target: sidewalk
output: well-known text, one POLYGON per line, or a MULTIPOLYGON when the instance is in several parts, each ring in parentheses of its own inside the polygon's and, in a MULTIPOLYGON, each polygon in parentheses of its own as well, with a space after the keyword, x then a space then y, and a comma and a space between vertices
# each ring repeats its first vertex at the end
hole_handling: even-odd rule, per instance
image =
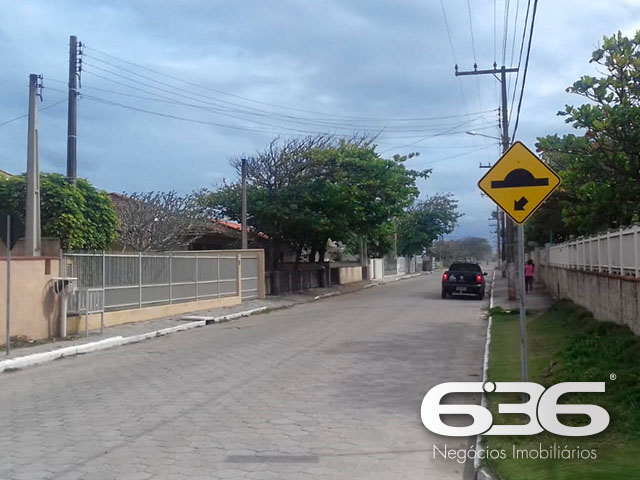
POLYGON ((405 278, 409 278, 423 274, 397 275, 370 282, 366 281, 323 288, 317 288, 298 293, 278 296, 270 296, 263 300, 248 300, 232 307, 222 307, 152 320, 125 324, 105 328, 102 335, 99 330, 90 330, 88 336, 81 334, 63 339, 53 339, 12 346, 10 355, 6 356, 0 351, 0 373, 6 368, 19 368, 51 360, 48 355, 69 347, 82 347, 81 351, 66 353, 62 356, 69 356, 147 339, 193 328, 203 327, 209 324, 273 310, 290 307, 332 296, 356 292, 364 289, 381 285, 405 278), (3 361, 19 359, 26 361, 17 365, 3 366, 3 361), (33 362, 27 361, 28 357, 33 358, 33 362))
MULTIPOLYGON (((499 270, 495 270, 495 277, 493 291, 493 306, 498 306, 506 310, 514 310, 519 308, 519 304, 518 299, 511 301, 508 300, 508 292, 507 279, 503 278, 499 270)), ((547 309, 552 305, 553 301, 543 284, 534 282, 533 292, 526 294, 525 301, 526 310, 534 310, 539 311, 547 309)))

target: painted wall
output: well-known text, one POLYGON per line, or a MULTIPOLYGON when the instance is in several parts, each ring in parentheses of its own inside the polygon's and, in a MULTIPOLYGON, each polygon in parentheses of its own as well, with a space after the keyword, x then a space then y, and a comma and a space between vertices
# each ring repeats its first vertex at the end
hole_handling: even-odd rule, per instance
POLYGON ((554 267, 538 264, 537 271, 539 277, 553 296, 557 298, 567 298, 589 310, 598 320, 609 321, 628 326, 635 334, 640 335, 640 278, 554 267))
POLYGON ((363 281, 362 274, 362 269, 361 265, 356 267, 340 267, 338 275, 338 284, 344 284, 358 282, 363 281))
MULTIPOLYGON (((42 257, 26 258, 12 258, 11 267, 11 337, 22 336, 31 339, 44 339, 56 334, 58 314, 58 301, 52 290, 52 278, 59 275, 59 259, 42 257)), ((3 257, 0 261, 0 344, 6 344, 6 307, 7 303, 6 288, 7 260, 3 257)))

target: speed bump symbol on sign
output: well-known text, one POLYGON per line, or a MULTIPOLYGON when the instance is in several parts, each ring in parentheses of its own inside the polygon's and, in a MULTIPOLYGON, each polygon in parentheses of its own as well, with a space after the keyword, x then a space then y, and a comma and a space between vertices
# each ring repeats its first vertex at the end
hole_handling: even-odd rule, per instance
POLYGON ((486 194, 517 224, 523 224, 535 211, 553 192, 561 183, 560 177, 524 145, 520 142, 515 142, 483 177, 478 183, 479 188, 486 194))

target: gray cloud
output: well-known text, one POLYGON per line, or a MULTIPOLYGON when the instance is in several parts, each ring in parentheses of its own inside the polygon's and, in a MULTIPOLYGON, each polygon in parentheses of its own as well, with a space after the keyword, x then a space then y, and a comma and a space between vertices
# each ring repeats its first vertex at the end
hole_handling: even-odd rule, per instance
MULTIPOLYGON (((1 93, 0 122, 25 113, 29 73, 45 75, 44 107, 65 97, 69 34, 75 34, 87 45, 79 114, 79 172, 99 187, 114 191, 173 189, 184 191, 209 186, 233 174, 227 159, 261 149, 276 133, 289 137, 299 131, 348 132, 347 126, 378 133, 379 150, 387 155, 417 151, 422 155, 409 163, 415 168, 434 168, 432 177, 419 185, 424 195, 451 190, 459 199, 464 216, 455 235, 479 234, 489 236, 490 201, 481 197, 475 183, 484 172, 477 165, 494 161, 500 156, 497 141, 463 133, 467 129, 498 137, 496 111, 461 125, 472 116, 411 123, 412 131, 396 131, 398 124, 383 119, 403 117, 443 117, 496 109, 499 100, 497 82, 491 76, 454 78, 453 59, 439 1, 312 1, 172 1, 168 0, 57 2, 0 0, 4 18, 0 29, 1 93), (341 128, 283 121, 283 116, 337 119, 300 110, 367 119, 340 118, 341 128), (91 96, 133 107, 210 123, 190 123, 96 102, 91 96), (163 92, 159 83, 123 71, 123 67, 182 88, 183 98, 163 92), (123 63, 120 58, 210 88, 202 89, 123 63), (217 109, 218 113, 167 102, 167 98, 217 109), (115 94, 104 90, 157 98, 153 101, 115 94), (255 114, 251 123, 234 117, 247 117, 247 109, 255 114), (133 80, 119 78, 98 68, 128 76, 133 80), (125 86, 101 79, 98 75, 121 81, 125 86), (236 96, 254 99, 263 103, 251 103, 236 96), (264 103, 291 107, 283 110, 264 103), (453 134, 433 136, 448 130, 453 134)), ((638 1, 619 2, 572 0, 540 3, 518 137, 532 148, 537 136, 571 129, 554 114, 566 104, 582 102, 563 90, 581 75, 594 70, 587 60, 602 36, 620 29, 629 34, 640 26, 638 1)), ((496 44, 494 40, 493 1, 478 0, 471 3, 478 68, 486 68, 501 57, 504 2, 497 1, 496 44)), ((41 165, 46 170, 64 172, 66 153, 66 103, 41 112, 41 165)), ((461 69, 471 69, 474 61, 466 1, 446 0, 445 5, 455 53, 461 69)), ((16 172, 24 170, 26 154, 26 120, 22 120, 0 127, 0 168, 16 172)), ((519 2, 518 46, 526 2, 519 2)), ((508 40, 507 63, 511 57, 511 32, 508 40)), ((513 15, 508 28, 513 32, 513 15)))

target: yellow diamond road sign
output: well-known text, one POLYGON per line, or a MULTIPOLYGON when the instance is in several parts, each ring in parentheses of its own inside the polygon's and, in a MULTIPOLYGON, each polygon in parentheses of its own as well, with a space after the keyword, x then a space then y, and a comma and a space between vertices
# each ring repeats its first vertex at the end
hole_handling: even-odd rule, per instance
POLYGON ((521 142, 515 142, 483 177, 478 183, 479 188, 491 198, 517 224, 523 224, 561 183, 560 177, 544 163, 521 142))

